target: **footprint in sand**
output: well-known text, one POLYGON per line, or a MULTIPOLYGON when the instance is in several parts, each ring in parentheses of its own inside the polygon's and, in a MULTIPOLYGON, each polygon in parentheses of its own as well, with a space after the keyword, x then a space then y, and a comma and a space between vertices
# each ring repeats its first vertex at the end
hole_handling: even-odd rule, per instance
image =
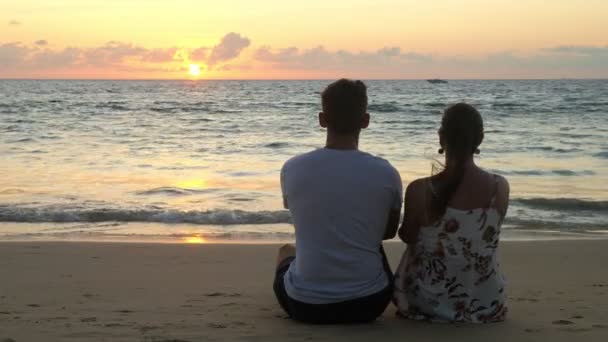
POLYGON ((97 320, 97 318, 95 317, 85 317, 80 319, 81 322, 96 322, 97 320))
POLYGON ((4 338, 0 340, 0 342, 16 342, 14 339, 10 338, 4 338))
POLYGON ((217 296, 226 297, 239 297, 242 295, 239 293, 229 293, 217 292, 214 292, 210 293, 204 294, 204 296, 209 297, 219 297, 217 296))
POLYGON ((602 324, 593 324, 592 326, 593 328, 608 329, 608 325, 602 324))
POLYGON ((148 331, 160 329, 160 327, 156 326, 141 326, 140 328, 139 326, 139 330, 142 334, 146 334, 148 331))
POLYGON ((567 320, 555 320, 557 321, 553 321, 552 324, 557 325, 568 325, 575 324, 574 322, 567 320))
POLYGON ((227 326, 223 324, 211 323, 210 324, 209 322, 208 327, 218 329, 223 329, 227 328, 227 326))
POLYGON ((220 306, 225 307, 227 307, 239 305, 238 303, 232 302, 228 302, 230 303, 226 303, 220 304, 220 306))
POLYGON ((581 315, 574 315, 569 318, 574 319, 582 319, 585 317, 581 315))
POLYGON ((41 306, 38 304, 27 304, 28 308, 29 307, 37 308, 41 306))
POLYGON ((569 332, 582 332, 589 331, 592 329, 586 328, 581 328, 569 327, 567 328, 561 328, 558 330, 569 332))

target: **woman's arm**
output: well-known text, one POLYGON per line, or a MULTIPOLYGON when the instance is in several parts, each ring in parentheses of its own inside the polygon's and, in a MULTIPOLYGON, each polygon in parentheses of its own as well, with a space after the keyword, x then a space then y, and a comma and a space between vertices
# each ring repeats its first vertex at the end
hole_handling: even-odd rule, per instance
POLYGON ((404 202, 404 219, 398 233, 401 240, 407 244, 412 244, 416 242, 421 224, 421 214, 423 213, 424 205, 424 198, 423 194, 424 188, 424 183, 420 180, 416 180, 407 186, 404 202))
POLYGON ((389 240, 394 238, 396 234, 399 227, 400 215, 400 208, 399 210, 395 209, 391 209, 389 213, 389 215, 387 225, 385 229, 385 233, 383 237, 383 240, 389 240))
POLYGON ((498 176, 496 195, 494 206, 498 211, 501 215, 503 219, 506 217, 508 209, 509 204, 510 190, 510 186, 507 180, 503 176, 498 176))

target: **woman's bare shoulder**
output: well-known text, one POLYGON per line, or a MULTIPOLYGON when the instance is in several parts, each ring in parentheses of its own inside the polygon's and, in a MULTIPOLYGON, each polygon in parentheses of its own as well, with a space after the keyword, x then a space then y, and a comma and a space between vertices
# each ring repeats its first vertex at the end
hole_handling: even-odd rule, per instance
POLYGON ((413 181, 407 186, 406 193, 406 202, 408 199, 410 203, 414 202, 422 204, 428 196, 432 191, 431 186, 431 177, 426 177, 424 178, 420 178, 413 181))
POLYGON ((413 194, 421 192, 424 192, 429 186, 431 179, 431 177, 423 177, 425 178, 420 178, 416 179, 408 184, 407 188, 407 192, 411 192, 413 194))

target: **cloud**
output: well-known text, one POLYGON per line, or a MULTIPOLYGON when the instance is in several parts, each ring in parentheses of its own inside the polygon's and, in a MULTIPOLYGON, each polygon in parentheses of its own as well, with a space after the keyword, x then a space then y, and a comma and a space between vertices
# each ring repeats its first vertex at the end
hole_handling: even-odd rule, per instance
POLYGON ((142 61, 154 63, 165 63, 181 59, 183 59, 176 55, 180 49, 174 47, 172 48, 164 48, 150 49, 145 52, 142 56, 142 61))
POLYGON ((403 50, 399 47, 389 46, 372 51, 355 52, 342 50, 329 50, 322 46, 306 49, 291 47, 277 49, 267 46, 262 46, 255 51, 253 58, 257 61, 270 66, 274 70, 281 70, 298 74, 313 74, 319 77, 332 77, 341 76, 371 78, 421 78, 434 77, 457 78, 513 78, 608 77, 608 46, 557 46, 524 53, 516 51, 506 51, 474 56, 454 56, 423 53, 403 50))
POLYGON ((380 78, 542 78, 565 77, 608 77, 608 46, 588 46, 566 45, 543 48, 530 52, 506 51, 474 56, 451 56, 410 51, 397 46, 387 46, 371 51, 330 50, 322 45, 304 49, 294 46, 279 48, 268 46, 259 46, 243 57, 243 51, 252 44, 250 39, 240 34, 232 32, 222 37, 216 45, 187 48, 172 46, 167 47, 147 48, 130 42, 112 41, 93 47, 70 46, 56 49, 43 39, 27 44, 20 42, 0 42, 0 77, 52 73, 56 75, 69 71, 72 75, 79 70, 119 71, 124 72, 132 71, 141 74, 147 72, 182 72, 193 62, 206 64, 209 72, 241 72, 242 77, 281 77, 328 78, 341 77, 380 78))
POLYGON ((22 23, 16 20, 10 20, 8 23, 9 26, 18 26, 22 24, 22 23))
POLYGON ((330 51, 322 46, 301 50, 296 47, 291 47, 275 50, 267 46, 257 49, 253 57, 259 61, 269 63, 278 68, 305 70, 325 70, 329 71, 333 70, 352 71, 394 70, 408 66, 432 63, 434 59, 431 55, 412 52, 404 52, 398 47, 384 47, 375 51, 369 52, 352 52, 344 50, 330 51))
POLYGON ((77 48, 66 48, 59 51, 46 50, 35 53, 31 58, 30 63, 36 67, 41 69, 50 68, 60 68, 72 66, 77 65, 81 60, 82 50, 77 48))
POLYGON ((595 46, 586 46, 568 45, 556 46, 558 47, 546 48, 542 50, 551 53, 568 54, 572 54, 584 56, 604 56, 608 55, 608 46, 601 47, 595 46))
POLYGON ((131 69, 135 70, 148 69, 152 71, 162 69, 179 70, 179 65, 193 61, 207 64, 211 69, 222 70, 231 69, 224 63, 240 56, 242 51, 252 43, 248 38, 236 33, 227 33, 216 46, 204 46, 193 48, 166 47, 162 48, 146 48, 132 43, 117 41, 110 41, 97 47, 66 47, 62 49, 51 49, 47 40, 38 40, 29 45, 17 42, 0 43, 0 70, 11 71, 20 68, 31 70, 36 70, 79 67, 98 67, 113 68, 117 70, 131 69), (176 64, 171 67, 166 64, 176 64))
POLYGON ((20 63, 25 59, 26 59, 31 50, 29 47, 23 45, 19 42, 13 42, 9 43, 0 44, 0 69, 4 66, 13 66, 20 63))
POLYGON ((126 43, 115 41, 108 41, 105 45, 90 49, 84 50, 84 63, 94 65, 108 65, 119 64, 123 62, 127 59, 146 54, 147 50, 144 48, 136 46, 130 43, 126 43))
POLYGON ((195 61, 198 61, 207 60, 208 56, 209 56, 210 48, 205 47, 201 47, 201 48, 194 49, 190 54, 190 58, 195 61))
POLYGON ((213 47, 207 60, 207 64, 211 66, 215 65, 221 62, 227 61, 235 58, 239 56, 242 50, 249 46, 251 42, 248 38, 237 33, 231 32, 224 36, 219 44, 213 47))

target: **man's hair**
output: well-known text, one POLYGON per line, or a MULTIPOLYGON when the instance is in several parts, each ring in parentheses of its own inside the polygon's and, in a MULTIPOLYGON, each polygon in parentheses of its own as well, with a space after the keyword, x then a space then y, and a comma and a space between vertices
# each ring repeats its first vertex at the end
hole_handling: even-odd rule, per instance
POLYGON ((368 100, 367 93, 367 87, 362 81, 358 80, 341 79, 328 85, 321 95, 323 112, 325 113, 328 121, 328 128, 335 133, 340 134, 353 134, 360 130, 360 124, 361 120, 367 111, 368 100))

